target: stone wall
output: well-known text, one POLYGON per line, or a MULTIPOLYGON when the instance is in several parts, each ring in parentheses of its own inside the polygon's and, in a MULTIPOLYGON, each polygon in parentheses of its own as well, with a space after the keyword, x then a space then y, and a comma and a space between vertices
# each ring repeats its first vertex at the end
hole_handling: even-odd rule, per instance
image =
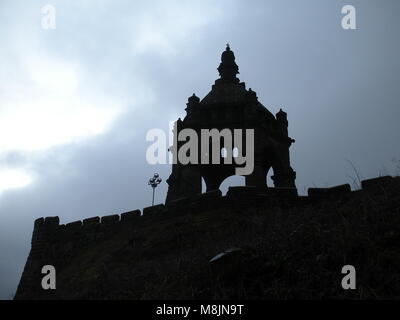
POLYGON ((41 285, 42 275, 41 270, 44 265, 52 265, 58 270, 62 270, 74 256, 74 251, 82 249, 94 242, 106 240, 123 228, 139 228, 149 223, 156 223, 160 214, 164 217, 185 214, 189 211, 193 213, 200 213, 211 209, 244 207, 249 208, 258 206, 267 207, 279 205, 284 209, 290 206, 300 206, 328 199, 337 199, 341 197, 349 197, 364 190, 376 193, 385 192, 385 186, 392 182, 392 177, 387 176, 361 181, 362 190, 352 191, 348 184, 329 188, 310 188, 307 196, 298 196, 296 189, 282 188, 261 189, 253 187, 230 187, 226 196, 222 196, 219 190, 197 195, 189 198, 178 199, 170 202, 166 205, 159 205, 129 212, 101 217, 94 217, 61 225, 59 217, 38 218, 34 223, 30 252, 14 299, 48 298, 51 290, 42 290, 41 285))

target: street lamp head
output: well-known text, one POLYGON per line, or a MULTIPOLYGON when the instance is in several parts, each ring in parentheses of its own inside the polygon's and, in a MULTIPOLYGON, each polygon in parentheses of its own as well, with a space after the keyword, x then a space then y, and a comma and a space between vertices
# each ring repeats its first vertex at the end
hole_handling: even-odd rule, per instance
POLYGON ((158 173, 155 173, 153 177, 149 179, 148 185, 150 185, 154 188, 156 188, 162 181, 162 179, 160 178, 158 173))
POLYGON ((156 187, 162 182, 162 179, 160 178, 158 173, 155 173, 153 177, 149 179, 148 184, 149 185, 153 188, 153 196, 152 205, 154 205, 154 195, 156 187))

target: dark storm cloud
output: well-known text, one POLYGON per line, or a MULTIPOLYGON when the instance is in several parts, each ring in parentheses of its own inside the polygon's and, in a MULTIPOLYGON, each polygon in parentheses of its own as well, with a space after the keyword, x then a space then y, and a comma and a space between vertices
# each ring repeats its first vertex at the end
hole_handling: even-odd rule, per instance
MULTIPOLYGON (((48 2, 41 1, 21 2, 7 1, 0 5, 2 18, 7 13, 19 13, 19 22, 7 17, 0 23, 8 33, 0 32, 3 50, 1 66, 12 65, 1 79, 17 86, 5 86, 1 92, 9 92, 27 81, 24 66, 32 55, 39 61, 50 57, 58 65, 76 68, 80 85, 68 99, 74 103, 82 99, 95 103, 101 111, 104 100, 111 100, 120 112, 104 130, 95 134, 84 134, 71 140, 54 142, 50 147, 36 150, 0 150, 0 166, 26 169, 33 176, 33 182, 24 188, 7 190, 0 194, 0 298, 10 298, 15 289, 28 253, 33 221, 37 217, 58 215, 63 223, 93 216, 111 214, 148 206, 151 200, 151 191, 146 182, 157 170, 165 180, 171 171, 169 165, 149 166, 145 160, 147 130, 154 128, 168 129, 168 122, 183 116, 186 100, 194 91, 200 98, 207 94, 217 76, 216 68, 226 42, 230 42, 240 68, 240 79, 257 92, 260 101, 274 114, 282 107, 289 115, 289 134, 297 140, 291 150, 292 164, 298 175, 297 186, 302 194, 306 187, 332 185, 351 182, 347 174, 354 175, 346 159, 351 160, 365 178, 385 173, 396 173, 392 158, 400 159, 398 144, 400 136, 397 124, 399 117, 399 47, 397 36, 399 25, 396 15, 400 7, 396 1, 351 1, 357 10, 358 31, 346 31, 341 28, 341 8, 347 1, 281 1, 224 1, 220 2, 178 1, 143 2, 121 1, 52 1, 57 10, 57 30, 45 32, 40 29, 40 8, 48 2), (28 51, 26 42, 35 47, 28 51)), ((164 182, 157 191, 157 202, 162 202, 167 191, 164 182)), ((9 100, 0 101, 0 119, 4 114, 9 100)), ((223 188, 243 180, 235 177, 224 183, 223 188)), ((96 111, 88 119, 96 120, 96 111)), ((59 78, 60 86, 67 80, 59 78)))

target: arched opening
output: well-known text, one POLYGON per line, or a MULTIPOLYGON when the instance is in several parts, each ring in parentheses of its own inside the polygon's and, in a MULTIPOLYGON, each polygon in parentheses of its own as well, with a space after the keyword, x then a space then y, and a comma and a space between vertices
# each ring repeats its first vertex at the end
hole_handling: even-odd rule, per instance
POLYGON ((266 177, 266 184, 268 188, 272 188, 274 187, 274 183, 272 179, 273 174, 274 175, 273 169, 272 167, 268 169, 266 177))
POLYGON ((228 191, 229 187, 234 186, 245 186, 245 177, 236 175, 235 175, 227 178, 223 181, 219 189, 220 189, 223 195, 226 195, 227 191, 228 191))
POLYGON ((201 192, 204 193, 205 193, 207 189, 206 183, 203 177, 201 177, 202 182, 202 186, 201 189, 202 187, 201 192))

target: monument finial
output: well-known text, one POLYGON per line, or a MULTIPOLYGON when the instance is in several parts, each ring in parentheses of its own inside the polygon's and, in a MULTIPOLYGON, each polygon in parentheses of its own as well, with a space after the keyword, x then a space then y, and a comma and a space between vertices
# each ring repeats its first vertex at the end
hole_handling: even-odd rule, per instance
POLYGON ((235 75, 239 74, 239 69, 235 61, 235 57, 234 53, 230 48, 229 43, 227 43, 227 45, 226 50, 222 53, 221 58, 221 62, 218 68, 219 73, 222 79, 228 81, 234 82, 238 82, 239 81, 235 75))

